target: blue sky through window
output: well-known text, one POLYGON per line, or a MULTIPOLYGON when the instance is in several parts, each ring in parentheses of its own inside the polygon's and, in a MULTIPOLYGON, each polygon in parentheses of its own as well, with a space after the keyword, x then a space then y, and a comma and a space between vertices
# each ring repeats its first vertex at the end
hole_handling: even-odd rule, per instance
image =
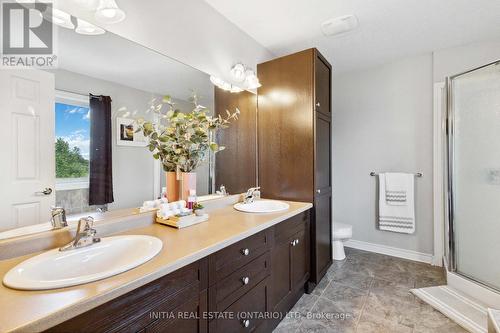
POLYGON ((55 103, 55 134, 56 138, 62 138, 69 143, 70 147, 78 147, 80 150, 83 157, 87 159, 89 158, 90 128, 90 117, 89 108, 62 103, 55 103))

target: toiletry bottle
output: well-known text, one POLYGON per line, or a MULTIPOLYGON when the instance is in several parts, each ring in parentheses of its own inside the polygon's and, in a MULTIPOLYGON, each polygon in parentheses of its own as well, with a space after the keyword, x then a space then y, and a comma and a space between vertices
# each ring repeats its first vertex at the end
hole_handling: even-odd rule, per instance
POLYGON ((192 210, 196 201, 196 191, 192 189, 189 190, 189 195, 187 199, 187 208, 192 210))
POLYGON ((162 187, 161 194, 161 196, 162 198, 166 198, 167 196, 167 194, 166 187, 162 187))

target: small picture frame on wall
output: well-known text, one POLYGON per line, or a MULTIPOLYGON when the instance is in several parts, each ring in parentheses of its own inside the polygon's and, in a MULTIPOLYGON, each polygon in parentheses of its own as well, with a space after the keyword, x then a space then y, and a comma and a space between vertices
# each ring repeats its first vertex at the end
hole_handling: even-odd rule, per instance
POLYGON ((142 132, 136 132, 138 127, 134 120, 129 118, 122 118, 118 117, 116 120, 117 145, 122 146, 127 146, 144 147, 148 144, 142 132))

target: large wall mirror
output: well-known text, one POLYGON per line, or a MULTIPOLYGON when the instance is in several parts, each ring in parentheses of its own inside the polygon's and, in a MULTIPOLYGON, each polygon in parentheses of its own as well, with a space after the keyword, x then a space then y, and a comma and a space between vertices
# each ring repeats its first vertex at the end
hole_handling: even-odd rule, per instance
POLYGON ((146 121, 162 121, 152 109, 163 101, 164 95, 169 95, 176 108, 184 113, 191 112, 194 106, 190 100, 194 91, 199 103, 205 107, 208 115, 215 116, 240 108, 240 119, 233 121, 229 130, 217 134, 216 140, 227 149, 216 154, 208 153, 205 161, 196 167, 196 194, 200 196, 212 194, 224 183, 229 193, 238 193, 256 184, 255 159, 255 120, 256 95, 246 91, 236 94, 217 90, 210 81, 209 75, 107 31, 99 35, 82 35, 71 29, 57 28, 57 67, 49 69, 2 69, 0 77, 1 90, 0 118, 4 126, 2 152, 4 161, 1 174, 0 239, 51 229, 51 208, 57 206, 64 207, 69 220, 92 214, 99 218, 109 214, 129 214, 147 201, 160 197, 166 184, 166 176, 161 164, 153 158, 148 141, 137 129, 138 119, 146 121), (105 170, 93 184, 90 180, 92 149, 100 153, 94 153, 94 164, 105 170), (247 127, 252 134, 243 141, 237 132, 243 133, 247 127), (102 140, 108 141, 108 145, 96 144, 102 140), (101 200, 95 205, 95 194, 101 200))

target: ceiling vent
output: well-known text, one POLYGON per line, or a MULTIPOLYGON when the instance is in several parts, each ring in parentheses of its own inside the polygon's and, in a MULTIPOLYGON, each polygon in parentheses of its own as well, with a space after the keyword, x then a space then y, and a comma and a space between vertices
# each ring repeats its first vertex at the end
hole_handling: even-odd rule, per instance
POLYGON ((322 33, 326 36, 334 36, 346 33, 355 29, 358 25, 358 18, 354 15, 346 15, 344 16, 336 17, 323 22, 321 26, 322 33))

